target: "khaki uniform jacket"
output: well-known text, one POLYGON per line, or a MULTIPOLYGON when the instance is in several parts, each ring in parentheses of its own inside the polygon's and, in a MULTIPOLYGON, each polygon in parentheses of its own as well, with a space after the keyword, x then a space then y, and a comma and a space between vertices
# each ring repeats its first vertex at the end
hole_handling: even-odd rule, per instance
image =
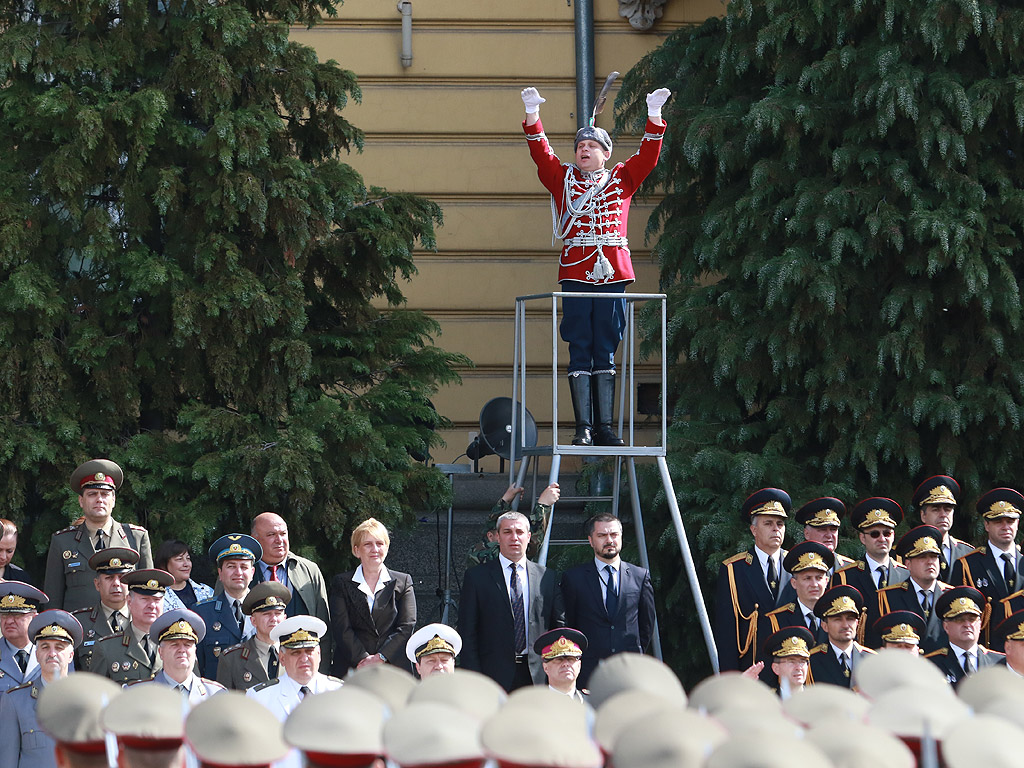
POLYGON ((256 639, 253 637, 245 642, 228 647, 221 653, 217 671, 217 682, 229 689, 243 691, 260 683, 269 682, 270 678, 266 669, 261 663, 256 648, 256 639))
POLYGON ((141 644, 136 640, 130 624, 121 634, 104 637, 95 643, 89 671, 107 677, 120 685, 152 678, 162 667, 162 662, 157 654, 152 662, 141 644))
MULTIPOLYGON (((96 551, 94 539, 89 536, 85 522, 66 528, 52 535, 48 554, 43 591, 48 595, 50 601, 46 608, 60 608, 71 612, 97 604, 101 598, 93 583, 96 572, 89 567, 88 561, 96 551)), ((114 519, 108 547, 125 547, 139 551, 140 559, 137 569, 146 569, 154 567, 148 530, 139 526, 119 523, 114 519)))
MULTIPOLYGON (((101 638, 113 635, 120 635, 121 631, 114 633, 101 606, 98 603, 91 608, 82 609, 72 612, 83 628, 83 641, 76 651, 75 658, 76 669, 83 671, 90 671, 91 660, 96 642, 101 638)), ((122 627, 127 627, 129 620, 122 616, 122 627)))

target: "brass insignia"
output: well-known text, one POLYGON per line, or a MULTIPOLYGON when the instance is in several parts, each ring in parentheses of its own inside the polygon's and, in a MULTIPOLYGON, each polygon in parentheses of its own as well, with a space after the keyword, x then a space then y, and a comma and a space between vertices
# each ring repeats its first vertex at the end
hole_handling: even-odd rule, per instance
POLYGON ((849 669, 845 669, 844 672, 844 676, 848 678, 849 678, 851 673, 849 669))
POLYGON ((213 629, 214 631, 218 631, 222 628, 220 627, 222 626, 220 622, 215 622, 213 625, 213 629))
POLYGON ((111 671, 116 673, 120 668, 120 664, 117 662, 113 662, 111 665, 111 671))
POLYGON ((221 655, 221 650, 222 650, 220 646, 214 646, 213 650, 215 657, 219 657, 220 653, 221 655))
POLYGON ((109 567, 119 567, 123 564, 120 558, 112 558, 109 562, 109 567))
POLYGON ((155 590, 160 588, 159 580, 154 579, 149 579, 146 583, 146 588, 155 590))
POLYGON ((265 605, 275 605, 279 602, 275 595, 269 595, 265 601, 265 605))
POLYGON ((248 671, 247 671, 243 673, 243 679, 246 683, 252 680, 252 674, 248 671))
POLYGON ((103 481, 107 478, 103 472, 98 472, 94 475, 94 479, 97 481, 103 481))
POLYGON ((238 541, 241 537, 242 534, 230 534, 226 536, 228 537, 227 538, 232 541, 238 541))
POLYGON ((69 559, 73 556, 70 550, 64 550, 63 553, 63 558, 65 559, 69 559))
POLYGON ((38 690, 34 685, 31 690, 31 698, 35 699, 38 698, 39 692, 38 690))
MULTIPOLYGON (((132 665, 132 669, 137 669, 138 667, 138 661, 133 661, 132 665)), ((125 667, 127 670, 127 665, 125 667)))
POLYGON ((228 552, 236 553, 237 552, 241 552, 242 548, 240 544, 236 543, 232 543, 228 548, 228 552))

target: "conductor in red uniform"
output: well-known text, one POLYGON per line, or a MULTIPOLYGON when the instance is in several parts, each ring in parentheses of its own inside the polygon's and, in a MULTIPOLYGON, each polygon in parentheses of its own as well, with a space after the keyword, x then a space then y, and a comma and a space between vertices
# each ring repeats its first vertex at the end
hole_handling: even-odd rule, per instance
MULTIPOLYGON (((532 86, 520 92, 527 112, 523 126, 540 181, 551 194, 554 237, 563 241, 559 264, 558 282, 564 292, 622 292, 635 279, 626 234, 630 199, 657 163, 666 126, 660 111, 670 95, 669 89, 659 89, 647 95, 648 119, 639 152, 608 170, 605 166, 612 154, 612 141, 606 130, 591 125, 579 129, 574 140, 574 164, 563 164, 551 149, 539 118, 539 107, 545 100, 532 86)), ((568 374, 576 425, 573 445, 623 446, 623 442, 612 426, 614 397, 614 356, 624 330, 624 299, 564 298, 560 334, 569 347, 568 374)))

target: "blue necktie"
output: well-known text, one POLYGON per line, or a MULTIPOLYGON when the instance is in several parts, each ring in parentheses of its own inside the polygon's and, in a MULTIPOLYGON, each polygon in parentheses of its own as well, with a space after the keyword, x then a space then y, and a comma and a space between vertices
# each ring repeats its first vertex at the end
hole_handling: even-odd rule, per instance
POLYGON ((606 609, 609 617, 614 617, 617 612, 617 591, 615 581, 615 569, 610 565, 606 565, 605 569, 607 576, 606 594, 605 603, 606 609))

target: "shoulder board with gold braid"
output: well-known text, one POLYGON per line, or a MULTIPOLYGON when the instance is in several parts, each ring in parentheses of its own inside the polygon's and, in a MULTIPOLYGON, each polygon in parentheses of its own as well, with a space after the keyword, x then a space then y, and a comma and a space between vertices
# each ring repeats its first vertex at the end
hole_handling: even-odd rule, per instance
POLYGON ((790 602, 771 611, 764 615, 769 616, 773 616, 785 612, 790 611, 794 611, 796 607, 795 602, 790 602))
POLYGON ((837 571, 839 573, 855 569, 863 571, 865 569, 865 565, 864 561, 857 560, 842 568, 837 571))
POLYGON ((906 591, 908 588, 908 582, 904 581, 899 583, 890 585, 882 588, 877 591, 880 592, 886 592, 896 590, 901 590, 906 591))
POLYGON ((925 654, 924 653, 924 658, 931 658, 940 656, 944 656, 948 655, 949 647, 944 647, 925 654))
POLYGON ((978 547, 967 553, 961 556, 961 558, 966 557, 980 553, 985 555, 986 550, 984 546, 978 547))
POLYGON ((822 643, 810 649, 809 654, 812 655, 824 652, 827 648, 827 644, 822 643))
POLYGON ((327 675, 326 678, 333 682, 342 683, 345 682, 341 679, 333 676, 327 675))
POLYGON ((745 560, 748 565, 753 563, 753 555, 748 552, 741 552, 723 561, 722 565, 731 565, 745 560))
POLYGON ((865 646, 858 642, 855 642, 855 647, 863 653, 873 654, 877 654, 877 651, 865 646))
POLYGON ((8 690, 7 693, 10 693, 24 689, 31 688, 37 680, 32 680, 23 683, 19 685, 8 690))
MULTIPOLYGON (((948 590, 954 588, 950 584, 937 580, 935 585, 939 588, 940 592, 948 590)), ((1018 594, 1024 593, 1024 590, 1020 590, 1022 591, 1018 594)), ((903 583, 908 583, 907 581, 903 583)))

